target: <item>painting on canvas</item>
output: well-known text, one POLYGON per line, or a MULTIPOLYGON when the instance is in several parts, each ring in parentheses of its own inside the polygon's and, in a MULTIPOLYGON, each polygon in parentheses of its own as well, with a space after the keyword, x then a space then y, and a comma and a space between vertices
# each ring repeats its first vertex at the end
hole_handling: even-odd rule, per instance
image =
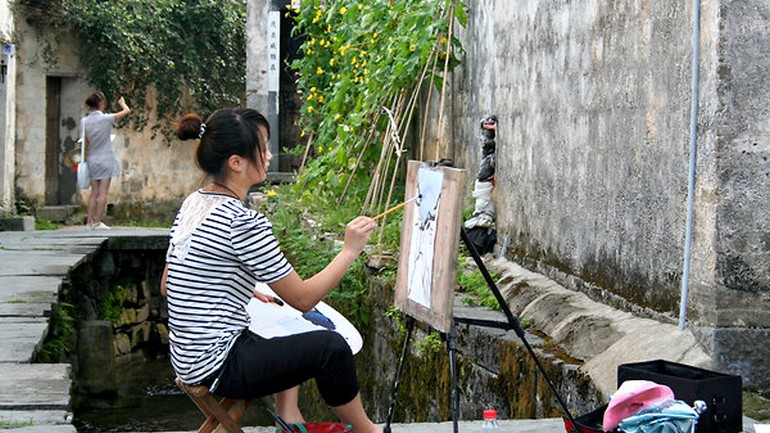
POLYGON ((465 182, 465 170, 414 161, 408 163, 405 197, 418 197, 404 209, 396 288, 395 307, 441 332, 448 332, 451 325, 453 294, 455 284, 465 182))

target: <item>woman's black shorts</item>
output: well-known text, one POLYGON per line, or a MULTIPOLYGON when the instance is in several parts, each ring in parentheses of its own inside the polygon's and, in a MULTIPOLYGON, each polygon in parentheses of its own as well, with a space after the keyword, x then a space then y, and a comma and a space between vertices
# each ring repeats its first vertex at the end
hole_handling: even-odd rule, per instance
POLYGON ((344 338, 334 331, 316 331, 285 337, 265 339, 247 330, 238 338, 229 353, 224 365, 217 375, 209 380, 212 392, 220 396, 239 399, 254 399, 285 390, 314 378, 323 399, 329 406, 334 407, 348 403, 358 394, 359 388, 352 353, 344 338))

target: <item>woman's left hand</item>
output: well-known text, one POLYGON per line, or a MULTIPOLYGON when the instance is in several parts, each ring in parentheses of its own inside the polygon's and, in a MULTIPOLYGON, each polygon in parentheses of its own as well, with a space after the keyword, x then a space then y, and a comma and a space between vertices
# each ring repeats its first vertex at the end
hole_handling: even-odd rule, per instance
POLYGON ((260 291, 255 289, 253 292, 253 297, 265 303, 273 302, 279 305, 283 305, 283 303, 280 299, 270 295, 264 293, 260 291))

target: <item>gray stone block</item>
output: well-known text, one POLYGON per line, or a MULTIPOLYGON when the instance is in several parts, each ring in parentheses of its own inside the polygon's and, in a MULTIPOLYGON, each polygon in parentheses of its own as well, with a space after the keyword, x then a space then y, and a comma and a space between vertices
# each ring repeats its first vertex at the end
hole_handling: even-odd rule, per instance
POLYGON ((30 216, 24 216, 22 217, 9 217, 0 219, 0 225, 4 231, 31 231, 35 230, 35 221, 34 217, 30 216))

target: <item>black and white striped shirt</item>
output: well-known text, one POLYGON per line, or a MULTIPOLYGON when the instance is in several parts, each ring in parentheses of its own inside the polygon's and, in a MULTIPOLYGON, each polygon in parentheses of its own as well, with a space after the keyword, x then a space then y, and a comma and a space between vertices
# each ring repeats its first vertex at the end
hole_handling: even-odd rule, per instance
POLYGON ((272 231, 272 226, 264 215, 247 208, 240 200, 230 196, 198 190, 186 198, 177 215, 170 233, 170 244, 167 252, 168 274, 166 286, 169 317, 169 342, 172 368, 185 383, 197 384, 217 371, 223 364, 235 340, 249 324, 249 317, 245 309, 257 282, 270 283, 287 276, 293 269, 281 252, 272 231))

